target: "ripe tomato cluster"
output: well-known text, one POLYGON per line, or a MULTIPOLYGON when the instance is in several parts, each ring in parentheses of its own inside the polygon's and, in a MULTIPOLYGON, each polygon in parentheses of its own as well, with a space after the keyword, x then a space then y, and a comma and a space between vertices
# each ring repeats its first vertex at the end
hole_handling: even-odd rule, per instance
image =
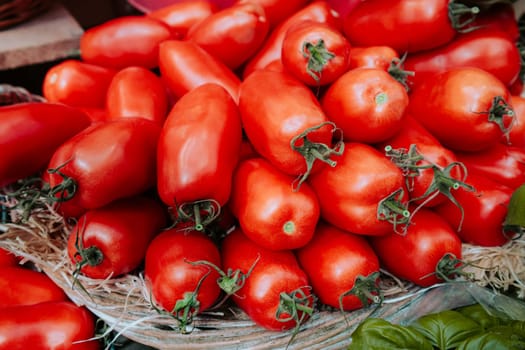
POLYGON ((503 228, 511 193, 525 181, 525 100, 521 96, 519 30, 512 7, 507 2, 473 5, 471 1, 362 1, 338 13, 325 1, 237 1, 223 9, 206 0, 180 2, 142 15, 120 17, 87 30, 80 41, 81 58, 66 60, 50 69, 43 82, 43 92, 48 102, 19 104, 0 108, 0 133, 3 147, 10 149, 0 163, 0 183, 4 186, 38 173, 42 182, 41 188, 58 212, 76 222, 70 233, 67 250, 77 274, 99 279, 143 272, 155 305, 174 316, 184 332, 194 316, 230 298, 259 325, 275 331, 300 327, 315 311, 315 302, 349 311, 380 300, 380 268, 423 287, 457 276, 461 263, 462 243, 496 247, 509 241, 514 233, 503 228))

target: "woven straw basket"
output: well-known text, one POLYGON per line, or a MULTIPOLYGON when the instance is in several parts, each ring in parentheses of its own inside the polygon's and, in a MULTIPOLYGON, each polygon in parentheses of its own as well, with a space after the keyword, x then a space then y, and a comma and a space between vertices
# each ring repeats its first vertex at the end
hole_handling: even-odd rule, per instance
MULTIPOLYGON (((76 304, 85 306, 109 326, 108 333, 122 335, 136 342, 159 349, 321 349, 344 349, 350 344, 352 331, 367 317, 379 317, 401 324, 410 322, 426 314, 480 302, 480 290, 493 293, 493 289, 511 291, 525 300, 525 238, 515 240, 502 247, 486 248, 464 245, 463 259, 473 264, 466 270, 475 276, 476 283, 464 282, 448 283, 424 289, 397 279, 384 272, 381 284, 385 299, 381 306, 375 305, 351 312, 343 312, 320 307, 301 327, 299 332, 293 338, 293 331, 279 332, 268 331, 254 324, 240 309, 227 302, 218 309, 209 311, 196 316, 190 333, 184 334, 178 330, 178 323, 173 317, 159 312, 154 304, 141 271, 118 278, 99 280, 78 276, 82 288, 73 284, 73 267, 66 254, 67 237, 72 226, 43 201, 26 221, 21 221, 21 212, 14 210, 4 210, 4 216, 9 216, 9 223, 0 224, 0 246, 14 253, 51 277, 76 304)), ((35 96, 17 89, 16 99, 19 103, 22 95, 31 100, 35 96)), ((7 198, 4 209, 14 204, 7 198)))
POLYGON ((55 2, 52 0, 0 0, 0 30, 22 23, 47 10, 55 2))

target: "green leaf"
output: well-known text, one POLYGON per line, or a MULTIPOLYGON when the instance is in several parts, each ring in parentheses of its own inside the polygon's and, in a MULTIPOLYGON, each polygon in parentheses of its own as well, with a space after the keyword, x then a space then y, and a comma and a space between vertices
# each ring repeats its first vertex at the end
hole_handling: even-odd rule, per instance
POLYGON ((476 333, 480 332, 481 328, 477 323, 469 318, 464 316, 458 311, 448 310, 437 313, 424 316, 420 318, 411 325, 414 329, 422 334, 437 348, 443 350, 452 349, 456 347, 461 343, 476 333))
POLYGON ((514 191, 512 195, 508 207, 508 211, 504 223, 504 227, 525 227, 525 184, 523 184, 514 191))
POLYGON ((505 324, 505 321, 501 318, 490 315, 482 305, 478 303, 471 305, 462 307, 455 310, 459 312, 464 316, 474 321, 484 330, 488 330, 495 327, 505 324))
POLYGON ((378 318, 368 318, 359 325, 352 335, 352 341, 347 350, 382 350, 389 349, 420 350, 433 350, 432 344, 422 335, 411 328, 393 324, 385 320, 378 318))
POLYGON ((491 332, 489 333, 478 334, 468 339, 459 345, 456 350, 521 350, 525 349, 525 342, 521 340, 507 337, 501 334, 491 332))

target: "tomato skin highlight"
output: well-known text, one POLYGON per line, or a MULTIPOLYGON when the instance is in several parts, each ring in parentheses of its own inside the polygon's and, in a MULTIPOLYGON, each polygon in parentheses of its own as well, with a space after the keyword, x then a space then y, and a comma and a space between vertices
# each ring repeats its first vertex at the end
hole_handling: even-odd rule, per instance
POLYGON ((150 69, 158 66, 159 43, 172 38, 172 33, 168 25, 160 21, 153 18, 141 15, 129 15, 108 20, 103 23, 88 29, 84 32, 80 39, 80 53, 82 61, 93 64, 116 69, 121 69, 130 66, 139 66, 150 69))
POLYGON ((88 211, 78 219, 77 223, 69 232, 67 250, 70 261, 74 264, 81 262, 83 258, 80 254, 85 253, 84 249, 98 249, 102 257, 100 262, 92 265, 88 263, 80 268, 81 273, 91 278, 101 279, 120 276, 130 272, 137 268, 144 259, 146 252, 147 246, 152 240, 167 224, 167 213, 164 206, 157 201, 149 198, 140 196, 127 199, 117 200, 101 208, 88 211))
POLYGON ((90 125, 91 121, 85 113, 73 107, 56 103, 49 103, 29 102, 0 107, 0 150, 2 154, 0 165, 0 188, 15 181, 33 175, 44 168, 51 158, 56 149, 64 142, 90 125))
POLYGON ((272 250, 295 249, 303 246, 313 237, 320 213, 319 204, 316 195, 308 184, 304 184, 295 192, 291 186, 295 177, 286 175, 278 170, 263 158, 257 157, 242 162, 237 166, 234 176, 232 194, 230 202, 230 207, 244 233, 252 240, 263 247, 272 250))
POLYGON ((357 68, 348 71, 331 84, 321 99, 322 106, 329 119, 333 121, 342 131, 344 140, 372 144, 383 141, 393 136, 401 127, 409 101, 408 94, 403 86, 385 71, 378 68, 357 68))
POLYGON ((216 84, 204 84, 194 89, 180 99, 174 106, 170 112, 160 135, 157 153, 157 189, 161 198, 166 205, 175 207, 184 203, 211 199, 216 201, 222 206, 227 202, 230 196, 233 171, 238 162, 242 138, 241 121, 238 108, 228 92, 222 87, 216 84))
MULTIPOLYGON (((375 272, 379 272, 380 264, 375 252, 365 238, 342 230, 326 223, 322 223, 318 225, 313 239, 305 246, 297 250, 297 256, 300 264, 307 274, 312 285, 314 292, 321 303, 340 309, 340 297, 352 289, 358 276, 366 277, 375 272)), ((342 308, 347 311, 358 309, 363 307, 361 300, 355 295, 346 295, 342 300, 342 308)))
POLYGON ((447 221, 430 209, 422 208, 413 216, 411 224, 404 235, 392 232, 383 236, 371 238, 371 245, 378 256, 382 267, 396 276, 425 287, 444 281, 434 274, 437 264, 447 253, 458 259, 462 258, 461 241, 447 221))
POLYGON ((32 305, 16 306, 3 308, 0 314, 0 348, 16 350, 32 349, 97 350, 102 348, 98 340, 84 341, 95 337, 95 318, 86 308, 80 307, 69 301, 59 301, 55 302, 46 302, 32 305))
MULTIPOLYGON (((281 331, 298 326, 295 320, 286 321, 277 319, 276 313, 278 309, 281 292, 290 293, 299 289, 305 294, 306 299, 303 305, 313 307, 313 297, 310 291, 308 277, 299 265, 296 257, 291 250, 274 251, 263 248, 252 241, 238 228, 237 228, 226 236, 221 246, 223 268, 235 270, 239 269, 245 274, 252 269, 243 287, 232 296, 233 301, 257 324, 269 330, 281 331)), ((298 311, 301 317, 309 318, 302 311, 298 311)), ((285 314, 283 318, 290 316, 285 314)))

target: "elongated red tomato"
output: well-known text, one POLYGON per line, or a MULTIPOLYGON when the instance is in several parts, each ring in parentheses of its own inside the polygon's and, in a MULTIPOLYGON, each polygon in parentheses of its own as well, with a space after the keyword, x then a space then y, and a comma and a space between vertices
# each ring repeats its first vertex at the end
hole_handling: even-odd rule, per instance
MULTIPOLYGON (((241 121, 238 108, 231 96, 224 88, 216 84, 204 84, 187 93, 175 104, 168 116, 159 139, 157 158, 157 189, 161 199, 167 205, 176 209, 189 205, 215 205, 222 206, 229 200, 231 189, 233 172, 238 162, 242 138, 241 121)), ((194 217, 197 226, 201 226, 198 217, 194 217)))
POLYGON ((0 151, 2 155, 0 162, 0 188, 17 180, 33 175, 44 168, 57 148, 64 142, 90 125, 91 121, 87 115, 78 109, 62 104, 30 102, 0 107, 0 151))
POLYGON ((96 65, 73 59, 68 59, 58 63, 52 67, 46 72, 42 86, 43 95, 48 102, 55 102, 77 107, 104 108, 106 101, 106 94, 110 83, 117 70, 96 65))
POLYGON ((415 73, 407 78, 409 85, 413 88, 433 75, 453 68, 473 66, 491 73, 503 82, 506 86, 510 86, 518 77, 521 65, 520 54, 514 40, 501 30, 478 29, 471 32, 462 34, 447 44, 431 50, 406 56, 404 63, 404 68, 415 73))
POLYGON ((12 266, 10 267, 0 267, 0 308, 21 305, 29 305, 51 301, 65 301, 69 299, 61 288, 51 279, 45 273, 20 266, 12 266))
POLYGON ((344 153, 339 157, 337 166, 333 167, 326 166, 310 176, 307 181, 312 187, 318 196, 321 207, 321 218, 335 226, 353 233, 367 235, 382 235, 391 232, 393 225, 396 230, 400 230, 400 226, 406 223, 408 215, 406 211, 406 204, 408 197, 403 175, 400 169, 376 149, 369 145, 361 143, 346 143, 344 153))
POLYGON ((430 77, 412 91, 408 108, 408 112, 413 116, 446 147, 460 151, 478 151, 489 148, 500 141, 503 135, 508 135, 511 128, 514 115, 511 104, 511 98, 510 93, 503 83, 492 74, 479 68, 471 67, 462 67, 448 70, 430 77))
POLYGON ((95 350, 100 349, 101 345, 98 340, 89 340, 95 337, 95 318, 86 308, 80 307, 69 301, 58 301, 56 302, 48 302, 31 305, 15 306, 2 309, 0 313, 0 348, 16 350, 33 349, 95 350))
POLYGON ((300 175, 307 176, 311 168, 314 172, 318 166, 317 159, 327 160, 335 151, 331 148, 334 128, 329 122, 314 94, 302 83, 287 73, 261 70, 253 73, 241 83, 239 108, 245 133, 252 144, 257 153, 268 160, 281 171, 289 175, 300 175), (279 91, 278 95, 273 91, 279 91))
POLYGON ((495 1, 497 2, 486 1, 488 2, 476 2, 480 5, 480 12, 470 24, 465 27, 466 32, 471 28, 475 30, 482 28, 483 29, 500 30, 505 32, 509 36, 511 40, 516 41, 519 39, 520 33, 519 25, 517 20, 516 11, 512 3, 495 1))
POLYGON ((409 101, 408 94, 404 86, 394 79, 388 72, 378 68, 357 68, 348 71, 331 84, 321 99, 322 108, 330 119, 342 130, 344 140, 373 144, 383 141, 398 132, 401 127, 409 101))
POLYGON ((281 331, 299 326, 307 320, 313 310, 313 296, 306 273, 301 268, 294 253, 290 250, 276 251, 266 249, 258 245, 245 236, 240 228, 235 228, 223 241, 221 247, 223 269, 239 270, 248 276, 243 287, 232 296, 233 300, 243 311, 247 313, 254 322, 267 329, 281 331))
POLYGON ((145 263, 145 278, 151 286, 151 291, 154 301, 167 311, 172 313, 180 322, 181 330, 185 331, 185 327, 195 315, 210 308, 217 300, 221 291, 217 282, 219 275, 217 271, 201 262, 212 264, 219 268, 221 267, 221 260, 218 248, 209 237, 199 231, 179 229, 175 227, 164 231, 155 238, 148 247, 145 263))
POLYGON ((141 15, 133 15, 114 18, 96 26, 90 28, 85 31, 80 39, 80 52, 82 61, 89 63, 111 68, 120 69, 130 66, 141 66, 147 68, 153 68, 158 66, 159 43, 172 38, 171 28, 163 22, 147 16, 141 15))
POLYGON ((0 247, 0 267, 17 266, 18 264, 18 260, 15 255, 6 249, 0 247))
POLYGON ((216 12, 191 28, 187 34, 186 39, 195 42, 213 56, 218 59, 228 67, 233 70, 239 67, 259 49, 265 39, 269 29, 269 25, 263 7, 259 5, 250 1, 251 2, 236 4, 216 12))
POLYGON ((454 269, 462 253, 461 241, 447 221, 431 210, 423 208, 412 217, 412 221, 405 234, 392 233, 378 237, 372 237, 370 242, 380 261, 382 267, 399 278, 405 279, 421 286, 429 286, 443 281, 443 277, 452 279, 451 270, 447 271, 447 267, 454 269), (443 275, 435 274, 438 269, 443 275))
POLYGON ((61 145, 54 153, 48 165, 49 181, 52 192, 59 204, 65 207, 71 206, 80 208, 85 210, 99 208, 117 199, 137 195, 153 187, 156 182, 155 161, 158 138, 161 130, 160 126, 152 121, 141 118, 126 118, 93 125, 61 145))
POLYGON ((356 47, 352 47, 350 54, 350 69, 361 67, 372 68, 379 68, 387 71, 391 64, 394 59, 399 59, 399 54, 392 48, 388 46, 384 45, 378 45, 376 46, 356 47))
POLYGON ((159 66, 161 75, 176 98, 179 98, 191 90, 206 83, 214 83, 220 85, 227 90, 237 103, 238 100, 240 80, 226 65, 193 42, 187 41, 170 40, 164 42, 160 45, 159 56, 159 66))
POLYGON ((161 21, 167 24, 171 28, 174 39, 184 39, 189 29, 211 15, 219 9, 213 1, 205 0, 189 0, 185 1, 177 2, 158 8, 146 13, 146 15, 161 21))
POLYGON ((504 220, 507 213, 507 209, 513 190, 486 177, 472 172, 468 177, 468 181, 475 189, 475 191, 467 191, 461 187, 454 195, 460 207, 450 202, 446 202, 434 208, 456 231, 461 240, 466 243, 483 246, 499 246, 509 241, 510 237, 504 234, 503 227, 504 220))
POLYGON ((105 105, 107 113, 107 120, 111 120, 129 117, 139 117, 151 120, 161 125, 164 123, 168 112, 168 96, 167 89, 160 77, 151 71, 145 68, 137 66, 130 66, 121 70, 116 73, 109 86, 107 92, 107 97, 105 105))
POLYGON ((365 238, 342 230, 326 223, 322 223, 317 227, 314 237, 308 244, 297 251, 297 256, 300 264, 307 274, 312 285, 314 292, 322 303, 337 308, 345 310, 354 310, 368 305, 368 297, 363 298, 367 301, 364 305, 360 297, 370 295, 379 290, 377 282, 380 267, 378 258, 365 238), (364 286, 358 284, 365 280, 364 286), (365 287, 364 291, 359 288, 365 287))
POLYGON ((339 30, 327 24, 309 20, 305 20, 297 23, 290 27, 283 40, 281 57, 282 63, 286 70, 292 74, 304 83, 310 86, 316 86, 329 84, 338 78, 348 70, 351 45, 339 30))
POLYGON ((511 145, 525 149, 525 97, 518 95, 514 95, 511 97, 511 101, 514 111, 514 123, 510 131, 507 140, 504 136, 501 141, 505 143, 510 143, 511 145))
POLYGON ((278 0, 238 0, 237 3, 253 3, 261 6, 265 13, 269 24, 271 29, 275 28, 279 24, 302 9, 309 2, 306 0, 290 0, 285 2, 278 0))
POLYGON ((141 196, 117 200, 101 208, 87 211, 84 215, 79 218, 77 224, 71 229, 68 239, 67 251, 71 261, 76 267, 76 271, 92 278, 101 279, 120 276, 136 269, 145 258, 147 246, 153 239, 167 224, 167 213, 164 206, 156 200, 141 196))
POLYGON ((398 0, 385 2, 381 0, 368 0, 361 2, 349 12, 343 20, 344 32, 351 44, 357 46, 363 46, 386 45, 391 47, 399 53, 427 50, 445 44, 453 39, 459 29, 480 10, 476 7, 472 8, 468 14, 468 7, 456 1, 442 0, 431 0, 422 2, 417 0, 398 0))
POLYGON ((240 226, 245 234, 256 243, 266 248, 276 250, 295 249, 305 245, 313 236, 319 219, 320 209, 316 195, 308 184, 303 184, 298 191, 294 191, 291 185, 295 177, 284 174, 263 158, 257 157, 241 162, 236 169, 234 176, 231 200, 229 205, 240 226))

